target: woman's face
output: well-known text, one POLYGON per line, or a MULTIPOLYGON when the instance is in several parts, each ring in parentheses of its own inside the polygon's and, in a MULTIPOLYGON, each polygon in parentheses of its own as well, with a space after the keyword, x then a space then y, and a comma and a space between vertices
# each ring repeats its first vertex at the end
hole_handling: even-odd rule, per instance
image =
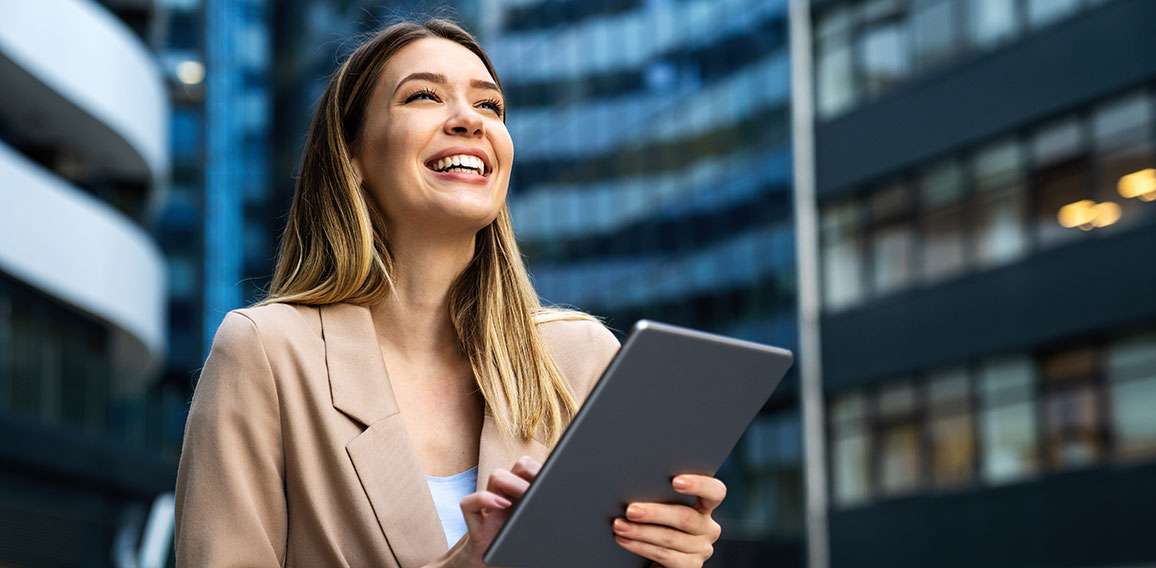
POLYGON ((449 231, 476 231, 492 222, 505 200, 513 155, 512 141, 503 121, 504 103, 501 93, 482 61, 472 52, 455 42, 438 38, 422 38, 403 47, 386 64, 368 104, 365 127, 354 150, 353 165, 360 180, 382 208, 390 232, 397 238, 398 232, 430 236, 449 231))

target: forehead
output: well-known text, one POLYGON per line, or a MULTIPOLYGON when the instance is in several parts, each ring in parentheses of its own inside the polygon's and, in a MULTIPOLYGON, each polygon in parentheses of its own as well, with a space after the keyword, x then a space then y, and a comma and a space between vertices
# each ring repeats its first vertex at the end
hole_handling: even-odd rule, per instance
POLYGON ((383 81, 392 87, 411 73, 422 72, 438 73, 446 76, 452 80, 457 79, 465 80, 478 79, 493 81, 492 77, 479 57, 468 49, 458 43, 442 38, 422 38, 405 46, 388 60, 383 70, 383 81))

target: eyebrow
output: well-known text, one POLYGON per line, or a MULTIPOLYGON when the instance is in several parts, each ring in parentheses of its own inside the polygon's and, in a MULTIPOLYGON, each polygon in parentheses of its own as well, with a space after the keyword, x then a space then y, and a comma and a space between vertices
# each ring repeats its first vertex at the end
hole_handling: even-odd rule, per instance
MULTIPOLYGON (((448 79, 444 74, 425 72, 415 72, 402 79, 398 84, 395 91, 400 89, 402 85, 411 80, 422 80, 444 85, 449 83, 448 79)), ((477 79, 470 80, 470 87, 478 89, 493 90, 502 95, 500 87, 494 82, 477 79)))

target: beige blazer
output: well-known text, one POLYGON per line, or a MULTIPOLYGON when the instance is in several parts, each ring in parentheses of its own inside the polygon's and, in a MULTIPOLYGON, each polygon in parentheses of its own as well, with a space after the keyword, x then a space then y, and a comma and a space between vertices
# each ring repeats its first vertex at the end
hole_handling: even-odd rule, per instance
MULTIPOLYGON (((178 567, 268 566, 333 567, 419 567, 446 553, 447 543, 413 445, 404 428, 379 349, 369 311, 363 307, 344 304, 317 307, 278 304, 230 312, 221 325, 192 400, 176 484, 176 554, 178 567)), ((591 321, 559 321, 539 326, 548 348, 579 401, 583 401, 619 346, 606 327, 591 321)), ((478 478, 481 485, 495 468, 510 468, 521 454, 544 460, 551 449, 536 440, 524 441, 504 435, 487 412, 481 433, 478 478)))

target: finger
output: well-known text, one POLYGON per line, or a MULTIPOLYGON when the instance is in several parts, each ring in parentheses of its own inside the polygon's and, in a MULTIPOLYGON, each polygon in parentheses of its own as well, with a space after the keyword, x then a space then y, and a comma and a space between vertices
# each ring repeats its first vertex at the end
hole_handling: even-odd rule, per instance
POLYGON ((511 472, 528 481, 532 481, 538 474, 542 466, 542 464, 530 456, 523 456, 517 460, 511 472))
POLYGON ((712 531, 712 521, 709 516, 704 514, 689 506, 654 503, 632 503, 627 507, 626 518, 630 521, 667 527, 681 531, 685 533, 697 535, 709 535, 712 531))
POLYGON ((630 539, 616 534, 615 541, 623 548, 633 553, 653 561, 666 568, 700 567, 704 559, 694 557, 671 549, 663 548, 650 543, 630 539))
POLYGON ((487 491, 482 491, 471 493, 461 500, 460 505, 463 512, 466 516, 477 515, 487 510, 498 511, 506 509, 512 506, 512 501, 503 496, 487 491))
POLYGON ((492 492, 500 494, 514 501, 522 497, 529 487, 529 481, 506 470, 500 469, 496 469, 490 476, 487 482, 486 490, 492 492))
POLYGON ((713 477, 689 474, 674 477, 672 485, 676 492, 699 497, 694 506, 699 512, 709 513, 716 509, 726 497, 727 489, 723 482, 713 477))
POLYGON ((709 545, 704 537, 699 535, 693 535, 667 527, 640 523, 634 523, 621 519, 615 519, 613 523, 614 533, 619 536, 688 554, 699 554, 704 551, 704 547, 709 545))

